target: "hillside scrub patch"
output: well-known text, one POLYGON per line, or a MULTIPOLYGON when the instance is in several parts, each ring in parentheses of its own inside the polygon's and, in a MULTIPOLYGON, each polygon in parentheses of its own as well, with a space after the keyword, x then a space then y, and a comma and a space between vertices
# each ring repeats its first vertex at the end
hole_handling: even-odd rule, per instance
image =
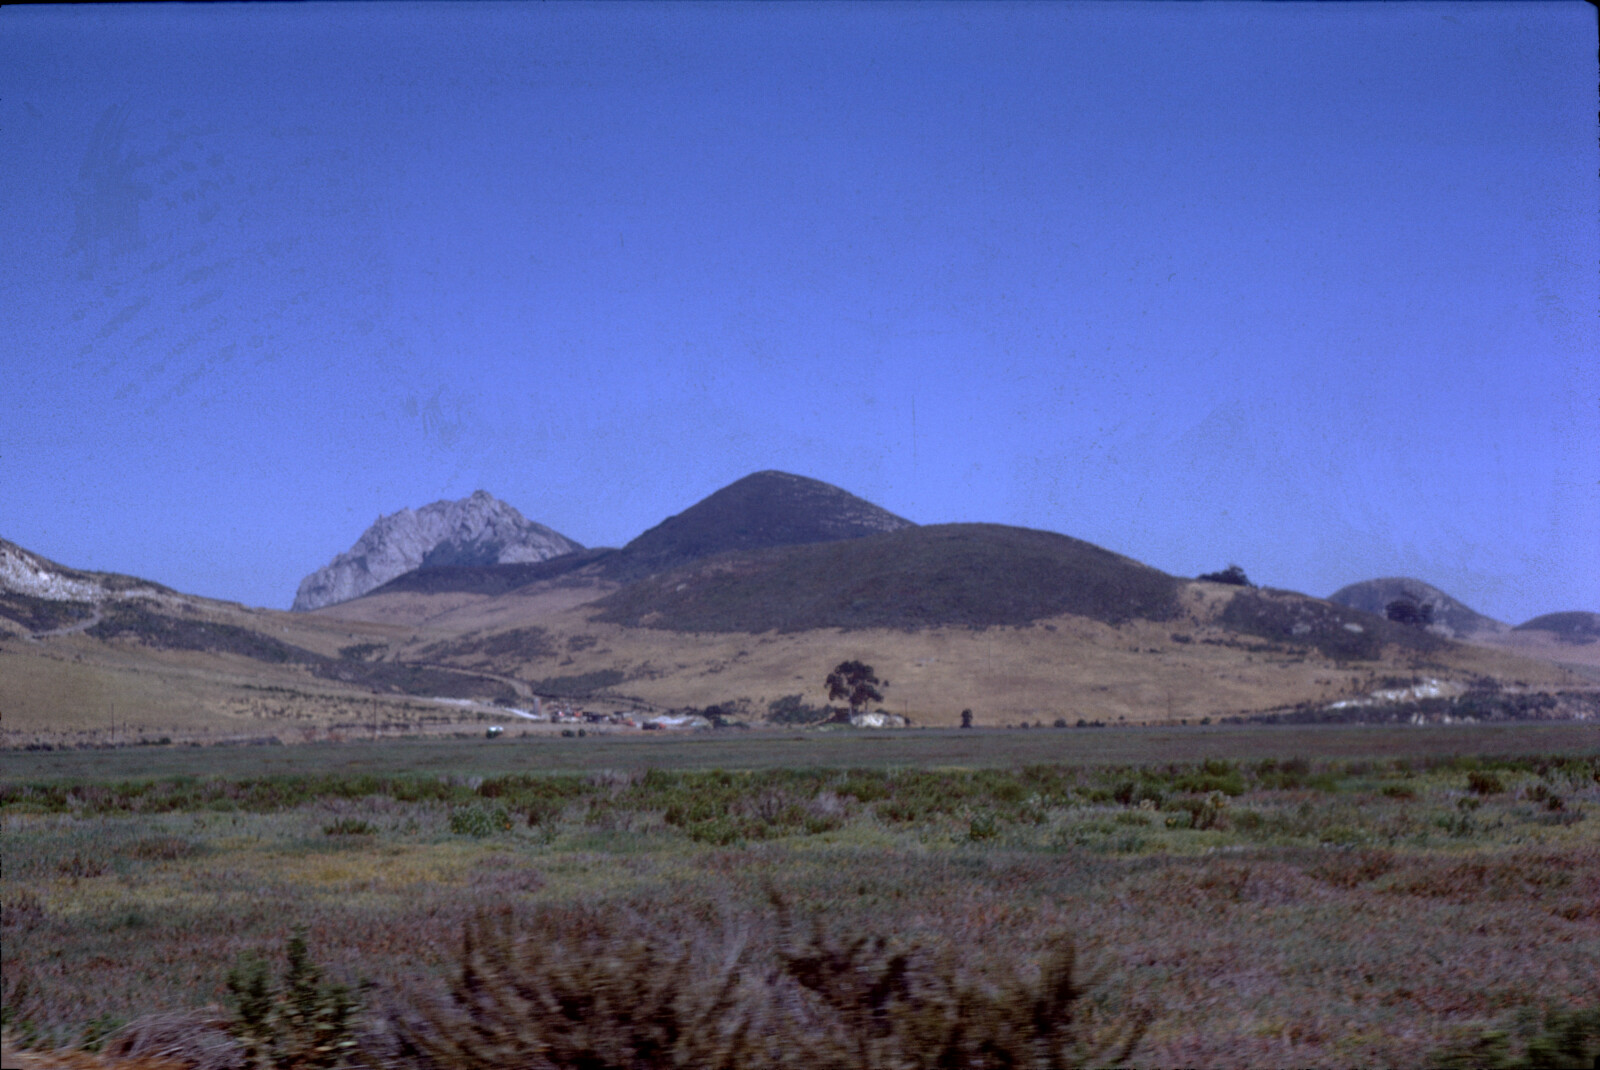
POLYGON ((1384 643, 1393 643, 1417 650, 1432 650, 1443 646, 1445 641, 1427 632, 1399 626, 1373 615, 1285 592, 1247 589, 1234 594, 1222 611, 1219 621, 1234 630, 1280 642, 1314 648, 1327 657, 1338 661, 1371 660, 1379 657, 1384 643))
POLYGON ((87 634, 104 641, 131 636, 142 644, 159 649, 186 650, 231 654, 269 663, 317 663, 325 660, 323 656, 240 626, 173 616, 156 611, 147 599, 135 599, 107 605, 102 611, 102 619, 87 630, 87 634))
POLYGON ((69 627, 91 618, 94 613, 93 605, 85 602, 39 598, 13 591, 0 591, 0 616, 19 624, 32 632, 45 632, 69 627))
POLYGON ((604 689, 617 686, 626 680, 622 670, 604 669, 579 674, 547 677, 530 683, 530 687, 537 694, 554 697, 587 698, 604 689))

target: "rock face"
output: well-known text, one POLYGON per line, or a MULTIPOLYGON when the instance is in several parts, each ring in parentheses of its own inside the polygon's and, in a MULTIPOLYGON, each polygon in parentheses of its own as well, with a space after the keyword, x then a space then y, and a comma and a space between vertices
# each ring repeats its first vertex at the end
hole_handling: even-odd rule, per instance
POLYGON ((1396 577, 1371 580, 1349 585, 1333 593, 1327 600, 1384 617, 1386 606, 1393 600, 1409 597, 1433 605, 1433 623, 1428 630, 1450 638, 1463 639, 1504 635, 1510 628, 1505 624, 1478 613, 1434 586, 1413 578, 1396 577))
POLYGON ((149 581, 113 573, 86 572, 61 565, 0 537, 0 595, 9 594, 55 601, 97 602, 112 597, 146 596, 172 593, 169 588, 149 581))
POLYGON ((64 574, 66 570, 60 568, 6 540, 0 540, 0 593, 13 593, 41 599, 68 601, 97 601, 107 593, 101 585, 85 578, 73 578, 64 574))
POLYGON ((460 565, 487 565, 537 562, 582 549, 581 545, 542 525, 528 520, 515 509, 481 489, 464 500, 436 502, 417 510, 407 509, 379 518, 350 549, 301 582, 291 609, 303 612, 355 598, 414 569, 460 565))

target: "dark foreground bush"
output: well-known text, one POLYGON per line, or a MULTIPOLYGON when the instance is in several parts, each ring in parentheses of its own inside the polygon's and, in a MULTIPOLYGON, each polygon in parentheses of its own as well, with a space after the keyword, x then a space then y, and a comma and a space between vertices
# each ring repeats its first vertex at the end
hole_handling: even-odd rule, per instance
POLYGON ((344 985, 324 983, 321 970, 310 958, 303 930, 297 930, 288 942, 282 984, 275 986, 269 981, 267 964, 258 956, 248 956, 228 974, 227 987, 235 1005, 236 1017, 232 1030, 243 1048, 243 1064, 249 1068, 274 1068, 278 1070, 314 1070, 346 1066, 357 1045, 351 1025, 357 1001, 344 985))
POLYGON ((1447 1070, 1584 1070, 1600 1064, 1600 1005, 1589 1009, 1549 1010, 1541 1017, 1537 1011, 1527 1010, 1520 1013, 1510 1029, 1485 1031, 1477 1037, 1437 1054, 1431 1064, 1447 1070))
POLYGON ((818 917, 804 933, 777 900, 777 934, 767 947, 756 948, 750 919, 687 932, 670 932, 602 913, 549 910, 520 925, 507 914, 476 917, 464 935, 461 968, 447 996, 393 1016, 389 1061, 439 1070, 516 1066, 531 1070, 803 1067, 813 1070, 960 1067, 1046 1068, 1113 1064, 1126 1058, 1143 1035, 1146 1018, 1137 1014, 1104 1017, 1079 976, 1072 944, 1062 937, 1049 943, 1031 970, 998 961, 974 969, 950 948, 860 934, 834 935, 818 917))

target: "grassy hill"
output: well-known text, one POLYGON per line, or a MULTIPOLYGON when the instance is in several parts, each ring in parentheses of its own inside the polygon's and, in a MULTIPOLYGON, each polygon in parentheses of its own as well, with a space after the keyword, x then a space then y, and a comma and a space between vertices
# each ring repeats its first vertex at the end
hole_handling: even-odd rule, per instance
POLYGON ((849 540, 913 527, 912 523, 831 484, 786 473, 765 470, 740 479, 633 539, 605 568, 616 579, 632 579, 673 569, 688 563, 727 552, 849 540))
POLYGON ((1600 639, 1600 613, 1581 611, 1570 611, 1542 615, 1517 626, 1514 631, 1546 631, 1554 634, 1563 641, 1576 644, 1588 644, 1600 639))
POLYGON ((598 601, 600 621, 668 630, 718 632, 790 632, 824 628, 918 628, 937 625, 971 626, 1016 625, 1068 613, 1111 624, 1134 618, 1161 620, 1177 616, 1179 580, 1086 542, 1049 532, 987 524, 956 524, 908 528, 868 538, 721 555, 635 583, 598 601))

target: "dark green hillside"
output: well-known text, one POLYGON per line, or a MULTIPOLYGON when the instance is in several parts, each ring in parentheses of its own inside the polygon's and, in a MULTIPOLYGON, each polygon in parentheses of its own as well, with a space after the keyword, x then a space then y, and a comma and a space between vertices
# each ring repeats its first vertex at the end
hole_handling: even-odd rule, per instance
POLYGON ((1570 611, 1542 615, 1517 626, 1515 631, 1540 630, 1552 632, 1566 642, 1584 644, 1600 640, 1600 613, 1581 611, 1570 611))
POLYGON ((196 651, 235 655, 270 663, 314 663, 324 659, 320 655, 241 626, 175 616, 142 599, 107 605, 100 622, 87 630, 87 634, 103 641, 132 640, 155 649, 196 651))
POLYGON ((0 616, 20 624, 34 632, 42 632, 71 626, 92 617, 94 612, 93 603, 65 600, 45 599, 19 593, 0 591, 0 616))
POLYGON ((912 523, 837 487, 816 480, 777 471, 763 471, 744 477, 635 538, 606 569, 613 577, 631 579, 656 573, 724 552, 757 550, 770 547, 833 542, 912 528, 912 523))
POLYGON ((868 538, 730 554, 638 582, 599 601, 603 621, 681 631, 793 631, 828 628, 1018 625, 1059 614, 1077 614, 1113 624, 1131 618, 1167 619, 1177 614, 1177 579, 1086 542, 1048 532, 986 524, 957 524, 909 528, 868 538))
POLYGON ((241 626, 170 615, 139 601, 118 603, 107 608, 101 621, 87 630, 87 634, 103 641, 135 642, 154 649, 182 650, 235 655, 262 662, 307 666, 316 677, 374 690, 428 696, 487 699, 504 703, 515 701, 515 692, 502 682, 466 671, 395 662, 367 662, 330 658, 241 626))

